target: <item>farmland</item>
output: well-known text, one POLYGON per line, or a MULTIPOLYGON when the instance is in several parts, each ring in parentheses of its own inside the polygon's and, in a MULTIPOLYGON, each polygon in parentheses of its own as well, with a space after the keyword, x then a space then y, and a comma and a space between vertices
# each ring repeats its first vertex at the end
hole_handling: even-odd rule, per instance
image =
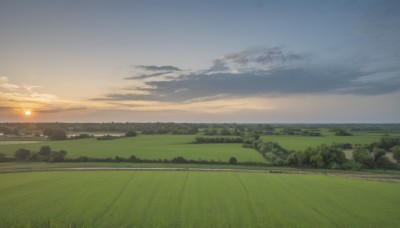
POLYGON ((298 150, 302 150, 308 147, 315 147, 319 145, 325 144, 330 145, 334 143, 349 143, 354 145, 359 144, 368 144, 374 142, 378 142, 383 134, 358 134, 360 135, 348 136, 341 136, 329 135, 317 137, 303 136, 279 135, 275 135, 269 136, 271 135, 262 136, 263 141, 270 141, 279 143, 283 147, 287 149, 298 150))
POLYGON ((11 156, 19 148, 26 148, 37 152, 41 146, 48 145, 53 149, 58 150, 66 150, 68 153, 67 157, 75 158, 81 156, 85 156, 97 158, 103 158, 119 156, 126 157, 133 155, 143 159, 170 159, 178 156, 182 156, 187 159, 200 160, 228 161, 231 156, 236 157, 238 161, 245 162, 265 162, 261 155, 254 150, 243 148, 241 144, 193 144, 195 135, 139 135, 141 136, 130 138, 125 138, 113 140, 97 140, 93 138, 77 140, 55 141, 47 141, 29 144, 10 144, 0 145, 0 151, 11 156))
POLYGON ((387 183, 314 175, 247 173, 186 172, 180 171, 162 172, 144 171, 65 171, 59 172, 8 173, 0 174, 0 227, 19 226, 31 226, 35 227, 52 226, 72 226, 119 227, 123 226, 162 227, 261 227, 269 226, 298 227, 356 227, 396 227, 400 221, 397 215, 400 201, 398 195, 400 184, 387 183))
MULTIPOLYGON (((335 128, 314 128, 276 127, 271 133, 267 125, 263 131, 252 126, 217 126, 199 125, 196 133, 187 133, 193 126, 168 124, 170 133, 157 125, 146 133, 144 129, 130 137, 124 137, 124 133, 101 140, 92 136, 85 138, 71 138, 50 140, 36 130, 34 134, 7 135, 0 138, 0 152, 10 158, 0 164, 0 227, 378 227, 397 227, 400 221, 396 213, 399 209, 400 178, 397 163, 388 149, 382 154, 392 159, 393 169, 382 169, 377 159, 373 161, 374 166, 368 167, 361 163, 348 168, 346 159, 335 165, 320 163, 306 163, 304 148, 334 143, 349 143, 352 147, 344 150, 348 159, 352 159, 357 144, 379 143, 386 132, 395 137, 399 136, 398 130, 371 131, 353 131, 350 136, 336 135, 335 128), (60 161, 40 160, 42 146, 50 146, 53 154, 61 150, 67 150, 66 159, 60 161), (32 152, 26 160, 20 160, 16 153, 22 147, 32 152), (274 152, 281 152, 283 163, 276 163, 280 159, 270 160, 264 155, 274 152), (304 163, 291 163, 294 154, 299 155, 304 163), (119 156, 128 159, 132 155, 146 160, 117 160, 119 156), (272 142, 278 142, 284 149, 266 147, 272 142), (107 160, 79 160, 83 156, 107 160), (306 131, 319 132, 321 136, 310 136, 306 131), (176 162, 175 157, 182 157, 191 161, 176 162), (230 163, 230 157, 236 157, 237 163, 230 163)), ((327 149, 324 153, 317 151, 321 157, 337 153, 333 147, 322 147, 327 149)), ((73 124, 65 124, 64 129, 73 127, 73 124)), ((369 157, 375 152, 371 151, 365 151, 369 157)), ((350 132, 348 127, 344 126, 345 132, 350 132)), ((93 126, 104 127, 101 123, 93 126)))

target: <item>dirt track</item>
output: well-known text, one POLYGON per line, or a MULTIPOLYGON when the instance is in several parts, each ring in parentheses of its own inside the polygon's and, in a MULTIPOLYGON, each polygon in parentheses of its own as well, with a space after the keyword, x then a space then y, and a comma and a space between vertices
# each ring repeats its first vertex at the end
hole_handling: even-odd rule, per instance
POLYGON ((305 170, 274 170, 240 169, 202 168, 142 168, 120 167, 74 167, 72 168, 56 168, 34 169, 17 169, 3 170, 3 172, 28 172, 51 171, 186 171, 209 172, 235 172, 258 173, 263 173, 286 174, 310 174, 319 175, 334 176, 350 178, 358 179, 400 183, 400 175, 392 174, 385 174, 363 173, 355 173, 333 172, 322 172, 317 170, 313 171, 305 170))

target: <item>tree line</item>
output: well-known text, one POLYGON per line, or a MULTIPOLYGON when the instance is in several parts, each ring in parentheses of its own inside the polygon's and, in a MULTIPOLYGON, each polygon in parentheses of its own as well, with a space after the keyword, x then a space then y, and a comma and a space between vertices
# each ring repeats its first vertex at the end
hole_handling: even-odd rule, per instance
POLYGON ((103 158, 95 158, 86 156, 82 156, 75 158, 66 158, 67 152, 64 150, 56 151, 52 150, 49 146, 42 146, 38 152, 33 152, 27 149, 21 148, 14 152, 14 157, 10 158, 5 156, 4 154, 0 153, 0 162, 10 162, 14 161, 23 162, 52 162, 50 163, 59 162, 115 162, 119 163, 123 162, 128 163, 164 163, 187 164, 204 164, 237 165, 260 166, 265 166, 265 163, 251 162, 238 162, 236 157, 231 157, 226 161, 204 160, 200 160, 186 159, 181 156, 175 157, 171 159, 142 159, 132 155, 127 158, 119 156, 103 158))
POLYGON ((198 144, 209 143, 243 143, 243 139, 240 137, 196 137, 194 143, 198 144))
POLYGON ((253 140, 247 140, 243 147, 251 147, 257 150, 267 161, 271 162, 275 165, 283 166, 306 167, 333 169, 373 169, 377 168, 384 169, 400 169, 399 165, 390 161, 386 155, 387 152, 392 152, 395 159, 400 163, 400 138, 384 136, 379 142, 368 145, 356 145, 353 152, 353 160, 346 159, 345 154, 343 151, 343 146, 349 147, 348 144, 321 145, 316 147, 310 147, 304 150, 287 150, 275 142, 264 142, 260 139, 253 138, 253 140))

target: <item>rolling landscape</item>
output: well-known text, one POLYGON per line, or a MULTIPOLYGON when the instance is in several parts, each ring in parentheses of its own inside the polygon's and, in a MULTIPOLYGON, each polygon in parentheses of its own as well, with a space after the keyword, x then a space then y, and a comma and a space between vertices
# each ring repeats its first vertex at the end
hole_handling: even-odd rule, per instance
POLYGON ((28 1, 0 0, 0 228, 151 227, 379 227, 400 227, 400 189, 400 3, 394 0, 308 1, 276 0, 224 1, 138 0, 28 1))

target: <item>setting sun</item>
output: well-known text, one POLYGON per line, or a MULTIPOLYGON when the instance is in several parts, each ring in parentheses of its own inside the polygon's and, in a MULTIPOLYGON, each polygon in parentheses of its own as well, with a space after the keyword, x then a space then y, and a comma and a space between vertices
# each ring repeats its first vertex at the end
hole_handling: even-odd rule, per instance
POLYGON ((29 110, 25 110, 27 111, 24 111, 24 114, 27 116, 29 116, 33 113, 29 110))

